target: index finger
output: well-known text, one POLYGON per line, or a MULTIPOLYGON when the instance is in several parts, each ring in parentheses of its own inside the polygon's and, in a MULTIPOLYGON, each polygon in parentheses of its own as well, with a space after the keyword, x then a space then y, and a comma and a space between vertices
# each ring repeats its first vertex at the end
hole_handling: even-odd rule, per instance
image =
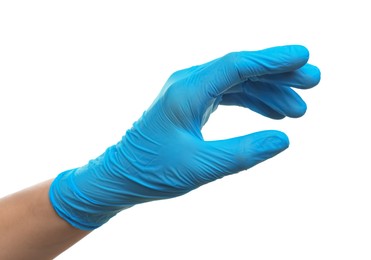
POLYGON ((285 46, 274 47, 258 51, 249 51, 233 52, 211 62, 207 63, 193 75, 195 84, 196 92, 198 92, 204 97, 208 99, 217 97, 235 85, 254 77, 270 74, 274 74, 288 72, 299 68, 306 64, 309 58, 309 52, 304 46, 298 45, 289 45, 285 46))

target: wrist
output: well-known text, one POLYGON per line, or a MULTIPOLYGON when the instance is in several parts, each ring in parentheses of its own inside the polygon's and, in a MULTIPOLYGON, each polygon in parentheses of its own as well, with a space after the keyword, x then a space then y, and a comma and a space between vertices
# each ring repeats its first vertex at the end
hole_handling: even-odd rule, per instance
MULTIPOLYGON (((83 167, 69 170, 61 173, 53 180, 49 190, 49 198, 54 209, 58 215, 72 226, 81 230, 92 230, 97 228, 106 223, 111 218, 124 208, 106 204, 93 198, 86 193, 86 185, 89 185, 89 179, 85 177, 87 168, 83 167), (83 187, 79 186, 80 177, 85 182, 83 187)), ((95 188, 94 192, 99 193, 100 191, 95 188)))

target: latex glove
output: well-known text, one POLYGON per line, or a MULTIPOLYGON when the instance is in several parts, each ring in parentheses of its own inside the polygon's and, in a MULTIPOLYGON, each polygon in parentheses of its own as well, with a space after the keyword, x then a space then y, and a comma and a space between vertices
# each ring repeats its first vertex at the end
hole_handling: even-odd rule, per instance
POLYGON ((53 182, 50 191, 50 200, 57 213, 70 224, 80 229, 89 230, 99 227, 120 211, 139 203, 175 197, 186 193, 202 185, 223 177, 249 168, 277 154, 287 148, 289 144, 287 136, 280 131, 264 131, 226 140, 212 141, 203 141, 201 130, 211 114, 219 105, 236 105, 246 107, 271 118, 298 117, 304 114, 306 110, 305 102, 290 87, 305 89, 315 86, 320 81, 320 71, 314 66, 307 64, 309 54, 306 48, 299 46, 282 46, 259 51, 231 53, 205 64, 176 72, 169 79, 152 105, 124 136, 120 142, 109 148, 99 157, 89 162, 86 166, 61 173, 53 182))

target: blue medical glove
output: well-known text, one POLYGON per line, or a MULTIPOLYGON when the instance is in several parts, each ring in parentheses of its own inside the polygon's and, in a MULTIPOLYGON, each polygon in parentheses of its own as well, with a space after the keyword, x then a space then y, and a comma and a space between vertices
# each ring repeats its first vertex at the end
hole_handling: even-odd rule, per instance
POLYGON ((205 64, 178 71, 171 76, 151 106, 123 137, 121 141, 110 147, 100 156, 82 167, 66 171, 57 176, 50 187, 50 200, 57 213, 74 227, 85 230, 91 230, 99 227, 120 211, 140 203, 179 196, 209 182, 247 169, 277 154, 287 148, 289 144, 287 136, 280 131, 264 131, 226 140, 204 141, 201 130, 212 112, 220 105, 235 105, 245 107, 271 118, 298 117, 306 112, 306 104, 291 87, 305 89, 315 86, 320 81, 320 71, 315 67, 307 63, 309 55, 307 49, 301 46, 284 46, 250 52, 246 51, 231 53, 205 64))

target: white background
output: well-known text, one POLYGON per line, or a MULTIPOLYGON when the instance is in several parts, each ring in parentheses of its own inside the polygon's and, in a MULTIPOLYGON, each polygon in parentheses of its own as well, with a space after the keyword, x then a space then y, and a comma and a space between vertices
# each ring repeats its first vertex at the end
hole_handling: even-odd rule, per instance
POLYGON ((206 62, 232 51, 255 50, 278 45, 303 44, 311 51, 310 61, 322 70, 322 82, 315 88, 300 92, 308 104, 307 114, 299 119, 269 120, 242 108, 220 107, 203 131, 206 139, 226 138, 265 129, 277 129, 287 132, 291 141, 291 148, 276 157, 247 171, 207 185, 179 198, 137 206, 121 213, 104 226, 61 255, 58 259, 341 259, 371 259, 371 187, 369 106, 370 80, 370 11, 365 1, 234 1, 69 1, 3 1, 0 6, 0 197, 57 175, 61 171, 84 164, 118 141, 124 133, 151 103, 171 73, 177 70, 206 62))

